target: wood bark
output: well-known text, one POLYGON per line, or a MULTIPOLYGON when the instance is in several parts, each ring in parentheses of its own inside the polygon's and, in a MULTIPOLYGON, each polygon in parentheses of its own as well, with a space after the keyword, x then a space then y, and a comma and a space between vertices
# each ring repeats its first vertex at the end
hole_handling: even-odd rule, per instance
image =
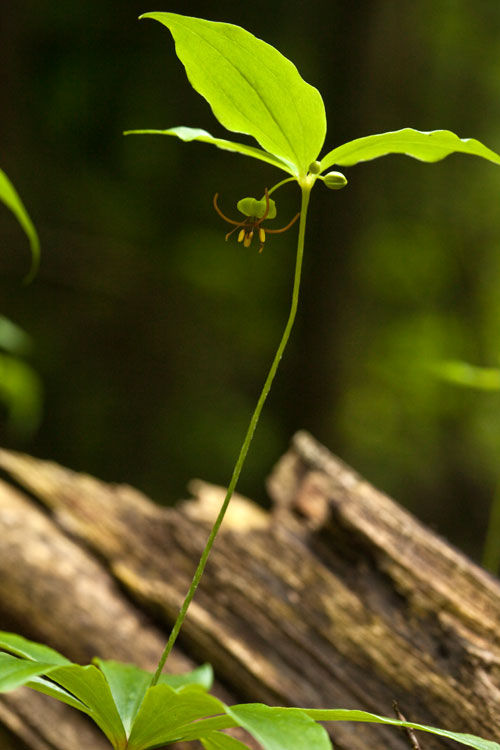
MULTIPOLYGON (((267 484, 274 508, 270 514, 243 498, 235 496, 169 667, 175 671, 210 660, 219 680, 215 690, 227 701, 262 701, 277 705, 358 708, 392 716, 392 700, 397 699, 404 714, 412 720, 500 740, 500 584, 496 580, 367 483, 305 433, 299 433, 287 454, 280 460, 267 484)), ((111 485, 37 459, 1 450, 0 465, 10 479, 0 485, 0 626, 49 643, 76 661, 86 662, 95 655, 131 661, 152 669, 180 605, 224 493, 224 489, 193 481, 193 498, 174 509, 161 509, 131 487, 111 485)), ((84 720, 42 696, 18 692, 0 698, 0 724, 35 750, 99 750, 107 746, 84 720), (58 737, 57 726, 64 726, 67 736, 58 737)), ((402 731, 376 725, 339 723, 328 726, 337 747, 353 750, 381 747, 398 750, 409 747, 402 731)), ((446 743, 425 734, 423 749, 443 747, 446 743)))

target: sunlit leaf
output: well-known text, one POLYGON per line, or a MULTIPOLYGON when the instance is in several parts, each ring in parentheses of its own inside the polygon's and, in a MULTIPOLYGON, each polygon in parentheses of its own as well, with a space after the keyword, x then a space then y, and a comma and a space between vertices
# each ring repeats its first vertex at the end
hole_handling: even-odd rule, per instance
POLYGON ((16 656, 22 657, 26 659, 42 662, 49 664, 54 664, 62 666, 72 664, 69 660, 58 652, 47 646, 27 639, 17 634, 3 631, 0 631, 0 650, 4 650, 16 656))
POLYGON ((400 130, 359 138, 342 145, 329 152, 321 161, 321 172, 334 165, 349 166, 390 154, 403 154, 425 162, 436 162, 455 152, 478 156, 500 165, 500 156, 475 139, 461 139, 451 131, 441 130, 425 132, 407 128, 400 130))
POLYGON ((494 741, 485 740, 470 734, 459 733, 406 721, 403 722, 395 719, 380 716, 367 712, 357 710, 337 709, 326 710, 318 709, 304 709, 305 713, 316 721, 344 721, 377 723, 396 726, 411 727, 409 728, 417 729, 454 740, 460 743, 479 750, 500 750, 500 745, 494 741))
POLYGON ((326 121, 323 101, 318 91, 303 80, 293 64, 273 47, 238 26, 168 13, 146 13, 140 18, 151 18, 165 25, 170 30, 175 41, 177 55, 185 67, 190 83, 209 103, 216 117, 227 130, 252 135, 265 150, 286 162, 294 175, 306 174, 309 164, 316 159, 323 144, 326 130, 326 121))
POLYGON ((32 259, 31 268, 25 280, 27 282, 31 281, 37 271, 40 258, 40 250, 39 239, 35 228, 16 190, 4 171, 0 169, 0 199, 14 214, 27 235, 30 244, 32 259))
POLYGON ((280 708, 272 707, 262 704, 243 704, 226 708, 227 713, 232 717, 237 720, 239 725, 248 731, 262 746, 266 750, 312 750, 331 750, 331 744, 327 733, 323 727, 308 716, 302 709, 294 708, 280 708))
POLYGON ((224 711, 224 706, 219 700, 195 686, 187 686, 178 692, 164 684, 159 684, 148 689, 140 709, 133 724, 129 739, 128 750, 141 750, 180 739, 188 731, 192 722, 224 711))
POLYGON ((273 165, 293 175, 294 171, 288 164, 272 154, 252 146, 214 137, 205 130, 180 126, 164 130, 146 129, 125 131, 123 135, 138 134, 168 135, 177 137, 185 142, 197 141, 204 142, 214 145, 220 149, 249 156, 273 165))
POLYGON ((0 692, 5 692, 13 690, 29 682, 33 677, 50 672, 58 667, 53 664, 33 661, 20 658, 4 653, 0 653, 0 692))

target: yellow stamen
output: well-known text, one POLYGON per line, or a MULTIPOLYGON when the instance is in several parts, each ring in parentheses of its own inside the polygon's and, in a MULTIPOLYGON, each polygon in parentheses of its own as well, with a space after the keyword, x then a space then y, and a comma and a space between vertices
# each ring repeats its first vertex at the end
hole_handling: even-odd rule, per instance
POLYGON ((253 231, 250 231, 252 232, 247 233, 244 240, 244 245, 245 247, 249 247, 251 243, 253 235, 253 231))
POLYGON ((264 243, 266 238, 265 231, 261 226, 259 229, 259 238, 261 243, 264 243))
POLYGON ((244 239, 245 237, 245 239, 244 243, 246 247, 246 232, 245 228, 242 228, 239 233, 238 236, 238 242, 242 242, 244 239))

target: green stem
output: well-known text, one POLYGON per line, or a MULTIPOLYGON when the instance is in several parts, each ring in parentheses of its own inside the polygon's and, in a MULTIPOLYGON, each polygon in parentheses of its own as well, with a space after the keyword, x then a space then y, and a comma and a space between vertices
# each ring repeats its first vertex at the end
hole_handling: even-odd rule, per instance
POLYGON ((176 640, 191 602, 202 577, 210 552, 233 494, 249 449, 261 412, 270 390, 280 361, 289 338, 295 319, 298 303, 307 213, 312 183, 302 185, 302 198, 292 299, 290 311, 286 326, 252 417, 229 484, 226 495, 216 520, 213 526, 194 575, 191 584, 160 660, 150 686, 157 684, 163 668, 176 640))
POLYGON ((296 181, 296 177, 290 177, 285 179, 284 179, 276 184, 270 189, 268 191, 268 195, 270 195, 279 188, 285 184, 290 183, 288 182, 296 181))

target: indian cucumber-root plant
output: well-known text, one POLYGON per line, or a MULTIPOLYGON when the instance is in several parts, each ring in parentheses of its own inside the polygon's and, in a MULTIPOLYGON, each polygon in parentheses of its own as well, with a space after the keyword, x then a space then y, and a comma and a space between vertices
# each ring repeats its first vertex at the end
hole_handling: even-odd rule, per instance
POLYGON ((319 92, 301 78, 295 66, 274 48, 237 26, 166 13, 149 13, 142 17, 156 19, 170 30, 192 86, 208 101, 216 118, 226 129, 254 137, 260 148, 216 137, 201 129, 177 127, 162 131, 154 130, 127 131, 138 133, 158 133, 177 137, 184 141, 199 141, 260 160, 284 172, 286 176, 270 187, 263 185, 263 196, 241 199, 238 204, 243 219, 228 218, 215 197, 215 208, 230 225, 244 246, 250 246, 255 238, 261 250, 267 235, 286 228, 266 229, 276 213, 275 195, 285 183, 297 183, 301 197, 297 247, 291 306, 286 325, 247 431, 224 500, 155 674, 146 672, 134 666, 98 659, 90 666, 75 665, 50 648, 12 634, 0 633, 0 689, 6 691, 24 684, 68 704, 92 717, 116 750, 145 750, 176 741, 199 740, 206 750, 245 750, 246 745, 223 732, 229 727, 243 727, 267 750, 330 750, 331 742, 321 722, 340 721, 369 722, 410 727, 439 735, 480 750, 500 750, 500 744, 473 736, 375 715, 362 710, 289 708, 272 707, 262 704, 227 705, 208 693, 211 672, 208 666, 182 677, 163 674, 163 668, 180 630, 239 477, 262 409, 293 327, 298 301, 308 208, 312 190, 318 181, 333 189, 343 187, 348 181, 331 167, 347 167, 394 152, 432 163, 456 151, 475 155, 500 165, 500 157, 475 139, 461 139, 447 130, 428 132, 407 129, 360 138, 332 149, 321 157, 326 130, 325 109, 319 92))

